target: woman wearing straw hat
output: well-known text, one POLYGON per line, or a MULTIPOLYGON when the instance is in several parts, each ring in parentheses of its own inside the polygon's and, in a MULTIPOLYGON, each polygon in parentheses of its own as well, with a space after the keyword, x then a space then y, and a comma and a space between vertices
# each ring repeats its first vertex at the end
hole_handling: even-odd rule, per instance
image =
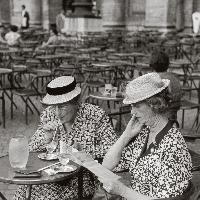
MULTIPOLYGON (((97 160, 101 160, 107 151, 114 143, 117 139, 108 117, 102 109, 97 106, 86 103, 79 103, 79 97, 82 89, 76 84, 74 77, 68 76, 61 76, 51 81, 47 86, 47 95, 43 98, 42 103, 48 106, 41 114, 41 123, 38 129, 31 139, 31 142, 29 143, 30 151, 42 151, 46 150, 46 145, 52 142, 53 138, 57 138, 55 140, 64 142, 67 146, 71 145, 75 142, 81 145, 82 149, 83 150, 97 160)), ((31 194, 32 194, 33 199, 57 199, 77 199, 78 187, 77 177, 73 177, 72 179, 62 182, 51 184, 33 186, 31 194)), ((83 174, 83 197, 91 196, 94 192, 94 179, 89 172, 85 170, 83 174)), ((17 191, 15 195, 15 199, 25 199, 26 190, 26 186, 21 186, 17 191)))
POLYGON ((169 100, 167 89, 170 81, 167 79, 161 79, 157 73, 150 73, 139 77, 129 83, 126 88, 126 95, 124 101, 125 104, 130 104, 132 107, 132 117, 123 133, 116 143, 113 145, 104 158, 103 165, 111 170, 115 169, 124 168, 129 169, 131 176, 131 189, 127 187, 118 181, 105 180, 101 180, 104 184, 104 188, 109 192, 117 194, 129 200, 160 199, 189 199, 190 183, 192 176, 191 170, 192 166, 191 158, 186 144, 179 130, 173 126, 173 122, 168 120, 165 114, 169 100))

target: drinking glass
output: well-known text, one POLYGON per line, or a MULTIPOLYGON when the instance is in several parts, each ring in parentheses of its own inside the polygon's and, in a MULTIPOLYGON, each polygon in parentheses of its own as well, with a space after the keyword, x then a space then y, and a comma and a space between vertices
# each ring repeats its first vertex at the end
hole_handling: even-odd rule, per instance
POLYGON ((29 153, 28 139, 25 137, 27 136, 19 135, 12 138, 11 139, 9 143, 9 159, 11 167, 16 168, 25 169, 28 161, 29 153))
POLYGON ((60 141, 60 155, 59 153, 58 158, 61 164, 63 165, 67 165, 71 159, 72 158, 71 153, 72 155, 72 146, 67 145, 67 144, 62 141, 60 141))
POLYGON ((67 165, 71 159, 71 154, 67 153, 62 153, 58 155, 58 158, 60 162, 63 166, 67 165))
POLYGON ((50 143, 46 145, 47 153, 47 154, 51 154, 56 150, 57 146, 57 142, 55 141, 51 141, 50 143))

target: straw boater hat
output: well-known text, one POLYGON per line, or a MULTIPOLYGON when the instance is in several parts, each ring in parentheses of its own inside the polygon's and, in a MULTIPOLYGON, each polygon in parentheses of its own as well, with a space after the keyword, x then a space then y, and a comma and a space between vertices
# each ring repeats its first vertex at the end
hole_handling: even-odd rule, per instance
POLYGON ((149 73, 135 79, 127 84, 126 89, 125 99, 123 101, 124 104, 129 104, 136 103, 151 97, 159 93, 166 88, 167 88, 170 82, 170 80, 166 79, 161 79, 158 73, 149 73))
POLYGON ((81 88, 76 85, 76 81, 74 77, 70 76, 62 76, 53 80, 48 84, 46 89, 47 91, 47 93, 45 97, 43 98, 42 103, 48 105, 61 104, 67 102, 71 100, 77 96, 81 93, 81 88))

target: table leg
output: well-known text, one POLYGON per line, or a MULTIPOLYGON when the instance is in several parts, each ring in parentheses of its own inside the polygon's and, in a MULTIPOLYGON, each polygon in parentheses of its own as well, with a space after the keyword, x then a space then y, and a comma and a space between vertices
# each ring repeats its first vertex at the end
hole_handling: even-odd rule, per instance
POLYGON ((30 200, 31 199, 31 195, 32 185, 28 185, 26 192, 26 200, 30 200))
POLYGON ((82 166, 78 173, 78 200, 83 200, 83 169, 82 166))
POLYGON ((3 200, 7 200, 4 195, 0 192, 0 198, 3 200))

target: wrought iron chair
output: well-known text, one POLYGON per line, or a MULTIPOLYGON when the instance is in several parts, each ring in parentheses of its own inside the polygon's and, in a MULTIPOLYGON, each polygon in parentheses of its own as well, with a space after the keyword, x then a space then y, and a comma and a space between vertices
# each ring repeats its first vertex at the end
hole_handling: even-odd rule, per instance
POLYGON ((25 120, 27 125, 28 123, 28 111, 30 111, 33 115, 33 110, 35 110, 38 114, 39 115, 40 113, 38 109, 34 103, 31 99, 31 97, 38 97, 42 98, 46 93, 46 85, 52 80, 54 76, 51 74, 46 74, 38 73, 40 74, 34 73, 27 73, 26 76, 23 77, 23 80, 21 80, 21 77, 17 73, 14 77, 15 84, 17 89, 13 90, 12 92, 13 96, 15 95, 21 97, 22 100, 25 104, 25 120))

